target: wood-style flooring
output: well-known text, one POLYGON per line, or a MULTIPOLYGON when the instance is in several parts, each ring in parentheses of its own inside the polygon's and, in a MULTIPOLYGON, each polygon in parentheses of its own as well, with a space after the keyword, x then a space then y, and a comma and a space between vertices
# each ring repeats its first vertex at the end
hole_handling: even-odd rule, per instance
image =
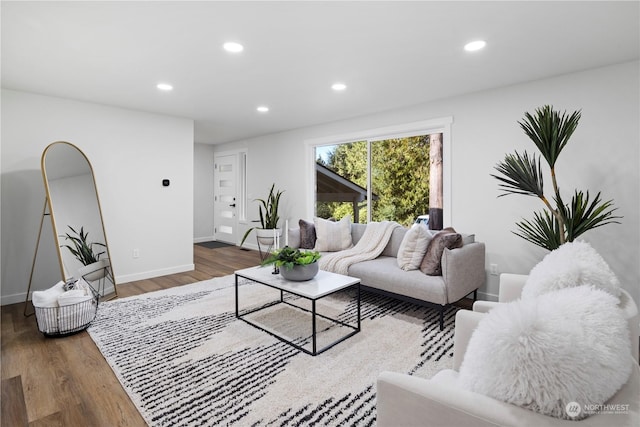
MULTIPOLYGON (((1 410, 0 425, 6 427, 35 426, 90 426, 94 427, 131 426, 146 426, 145 422, 86 331, 63 338, 46 338, 38 331, 35 316, 23 317, 24 304, 14 304, 1 307, 1 410)), ((125 297, 196 282, 230 274, 239 269, 257 265, 259 261, 259 252, 242 250, 236 247, 209 249, 194 244, 195 270, 188 272, 118 285, 118 297, 125 297)))
MULTIPOLYGON (((14 304, 1 307, 1 408, 0 425, 8 427, 29 426, 33 427, 70 426, 112 427, 117 426, 146 426, 145 422, 86 331, 63 338, 46 338, 38 331, 35 316, 23 317, 24 304, 14 304)), ((187 272, 118 285, 118 294, 120 298, 173 287, 231 274, 236 270, 253 266, 259 263, 258 251, 247 251, 235 247, 208 249, 194 244, 194 256, 195 270, 187 272)), ((469 309, 472 302, 468 299, 460 305, 469 309)))

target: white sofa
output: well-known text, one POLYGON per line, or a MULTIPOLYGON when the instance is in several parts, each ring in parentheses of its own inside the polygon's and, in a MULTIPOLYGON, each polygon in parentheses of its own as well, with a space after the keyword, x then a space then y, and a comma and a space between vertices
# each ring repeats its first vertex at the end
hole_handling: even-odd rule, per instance
POLYGON ((456 314, 453 369, 441 371, 429 380, 404 374, 385 372, 381 373, 377 382, 377 425, 381 427, 420 426, 560 426, 640 426, 640 372, 638 364, 638 337, 640 317, 637 306, 627 292, 623 291, 620 306, 628 320, 633 360, 632 374, 628 381, 606 404, 619 405, 620 413, 598 413, 579 421, 563 420, 547 416, 473 392, 460 388, 457 384, 458 371, 462 362, 469 340, 478 323, 495 304, 511 301, 518 298, 527 276, 504 274, 500 277, 499 303, 478 301, 474 305, 474 311, 461 310, 456 314))

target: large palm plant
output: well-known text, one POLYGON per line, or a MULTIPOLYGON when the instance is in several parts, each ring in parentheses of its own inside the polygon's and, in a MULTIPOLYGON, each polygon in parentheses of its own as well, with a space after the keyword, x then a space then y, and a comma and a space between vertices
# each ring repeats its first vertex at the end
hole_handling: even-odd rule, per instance
POLYGON ((552 106, 546 106, 536 109, 535 116, 525 112, 524 121, 518 122, 526 135, 531 139, 549 165, 554 194, 551 201, 544 194, 543 176, 540 164, 540 157, 530 156, 525 152, 506 155, 504 160, 496 165, 495 169, 502 175, 491 175, 500 181, 499 187, 505 193, 500 195, 519 194, 540 198, 546 208, 541 212, 534 212, 533 220, 524 219, 516 224, 518 231, 513 233, 528 241, 549 250, 555 249, 564 243, 572 241, 588 230, 612 223, 618 223, 619 216, 614 216, 613 200, 602 201, 599 192, 591 202, 589 193, 575 190, 570 203, 566 204, 562 199, 556 178, 556 161, 575 130, 581 117, 580 111, 576 111, 569 115, 554 110, 552 106))

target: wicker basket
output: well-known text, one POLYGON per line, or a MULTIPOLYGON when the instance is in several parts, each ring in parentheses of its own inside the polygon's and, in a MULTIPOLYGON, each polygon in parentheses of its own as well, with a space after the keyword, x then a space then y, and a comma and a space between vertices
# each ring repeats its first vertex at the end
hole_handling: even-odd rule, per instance
POLYGON ((91 299, 79 303, 57 307, 35 307, 35 314, 37 321, 39 331, 48 337, 66 336, 86 329, 96 317, 99 299, 98 293, 89 285, 92 295, 91 299))

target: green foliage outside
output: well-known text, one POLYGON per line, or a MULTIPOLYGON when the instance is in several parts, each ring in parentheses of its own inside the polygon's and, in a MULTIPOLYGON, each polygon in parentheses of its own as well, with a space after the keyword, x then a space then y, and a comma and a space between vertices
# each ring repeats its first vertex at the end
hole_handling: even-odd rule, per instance
MULTIPOLYGON (((372 192, 375 196, 372 205, 372 221, 394 220, 406 226, 410 225, 418 215, 429 213, 429 135, 406 138, 398 138, 372 142, 371 155, 372 192)), ((319 158, 319 162, 337 173, 362 187, 367 189, 367 140, 353 143, 337 145, 325 162, 319 158)), ((324 202, 317 204, 317 215, 326 218, 332 217, 338 219, 348 215, 354 217, 352 203, 324 202)), ((366 222, 367 214, 366 201, 361 204, 360 215, 360 223, 366 222)))

